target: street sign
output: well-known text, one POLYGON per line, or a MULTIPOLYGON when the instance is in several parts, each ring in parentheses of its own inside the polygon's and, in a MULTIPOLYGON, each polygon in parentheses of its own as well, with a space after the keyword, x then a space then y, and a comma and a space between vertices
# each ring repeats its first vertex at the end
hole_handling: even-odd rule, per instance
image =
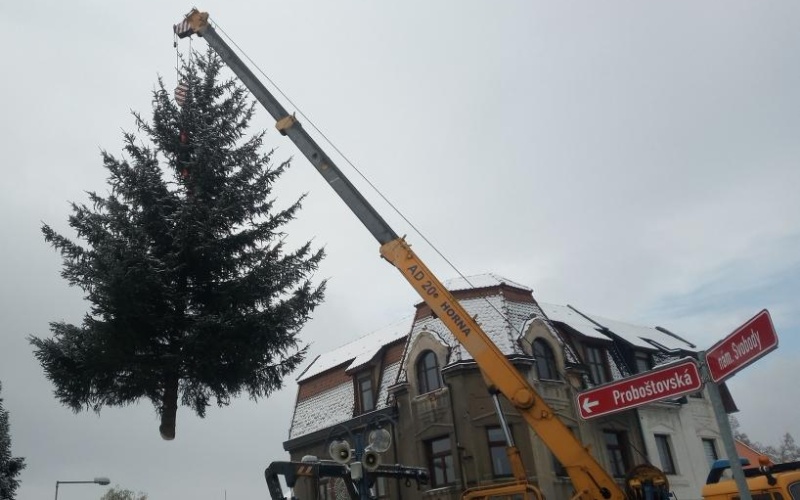
POLYGON ((579 393, 576 398, 580 415, 583 419, 594 418, 632 408, 663 399, 673 398, 698 391, 703 387, 697 364, 693 358, 685 358, 681 360, 638 375, 626 378, 579 393))
POLYGON ((716 344, 707 351, 706 356, 710 375, 715 384, 720 382, 778 347, 778 339, 768 311, 764 309, 755 316, 724 339, 716 344))

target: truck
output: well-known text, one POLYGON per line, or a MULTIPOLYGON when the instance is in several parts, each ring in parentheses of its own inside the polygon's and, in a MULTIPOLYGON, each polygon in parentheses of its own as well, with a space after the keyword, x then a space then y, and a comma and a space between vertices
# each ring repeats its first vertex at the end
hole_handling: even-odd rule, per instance
MULTIPOLYGON (((748 468, 744 470, 747 486, 753 500, 800 500, 800 461, 772 464, 767 457, 761 456, 758 467, 748 468)), ((715 461, 708 476, 702 491, 702 497, 706 500, 740 500, 740 494, 736 482, 729 477, 724 477, 724 473, 730 468, 730 460, 724 459, 715 461)), ((743 465, 749 465, 749 460, 741 459, 743 465)))
POLYGON ((333 461, 322 461, 314 457, 309 457, 305 460, 299 461, 275 461, 270 464, 265 471, 265 478, 271 498, 275 500, 286 500, 279 477, 282 476, 286 485, 292 490, 299 479, 305 477, 311 478, 317 481, 321 479, 335 479, 340 480, 347 495, 351 500, 359 500, 362 496, 361 485, 367 490, 373 486, 377 478, 383 477, 415 481, 418 488, 428 483, 428 471, 424 468, 399 465, 380 465, 363 469, 354 474, 352 469, 344 464, 333 461))
MULTIPOLYGON (((291 140, 380 244, 380 255, 396 268, 475 360, 492 392, 503 395, 519 413, 566 470, 574 489, 574 500, 647 500, 666 499, 669 495, 669 485, 666 475, 656 467, 646 464, 635 467, 627 476, 622 487, 599 463, 520 372, 513 365, 414 251, 404 237, 400 237, 350 181, 304 128, 295 115, 288 112, 225 41, 210 22, 208 13, 193 9, 172 30, 179 39, 195 35, 203 38, 276 122, 277 131, 291 140)), ((465 491, 464 498, 468 500, 495 497, 521 498, 537 500, 544 497, 538 489, 529 483, 515 446, 509 440, 507 448, 514 472, 514 481, 509 484, 483 486, 465 491)))

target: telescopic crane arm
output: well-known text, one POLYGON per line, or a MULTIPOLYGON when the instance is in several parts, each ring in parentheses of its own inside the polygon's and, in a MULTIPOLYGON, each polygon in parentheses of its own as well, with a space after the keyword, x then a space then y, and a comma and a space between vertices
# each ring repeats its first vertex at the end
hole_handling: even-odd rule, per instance
POLYGON ((576 491, 576 496, 586 500, 624 500, 625 494, 613 479, 560 420, 524 377, 509 361, 477 323, 419 258, 404 239, 398 236, 299 123, 275 98, 209 23, 207 14, 193 9, 182 22, 174 26, 175 33, 181 38, 194 34, 201 36, 235 74, 276 121, 276 128, 292 141, 373 235, 381 245, 380 254, 400 271, 424 301, 472 356, 491 384, 508 399, 566 469, 576 491))

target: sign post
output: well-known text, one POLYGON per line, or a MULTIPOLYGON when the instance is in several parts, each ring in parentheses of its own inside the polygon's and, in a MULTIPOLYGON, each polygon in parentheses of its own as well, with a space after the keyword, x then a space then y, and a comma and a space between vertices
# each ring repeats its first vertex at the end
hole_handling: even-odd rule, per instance
POLYGON ((687 358, 644 373, 599 386, 576 394, 576 400, 580 416, 586 420, 633 408, 664 399, 673 398, 699 391, 706 381, 709 397, 718 425, 725 450, 742 500, 752 499, 736 449, 732 432, 719 390, 718 384, 778 347, 778 340, 768 311, 764 309, 733 332, 708 350, 698 352, 700 367, 693 358, 687 358))
POLYGON ((699 356, 703 378, 709 382, 707 385, 707 391, 716 419, 725 451, 730 463, 732 474, 740 494, 740 500, 752 500, 752 498, 745 478, 743 468, 736 450, 734 438, 728 417, 724 407, 717 383, 710 380, 707 352, 700 351, 699 356))
POLYGON ((704 379, 708 381, 707 388, 718 425, 725 450, 730 462, 731 470, 742 500, 752 500, 739 458, 729 421, 720 394, 718 385, 742 369, 778 347, 778 339, 768 311, 764 309, 733 332, 710 348, 707 352, 700 352, 701 368, 704 379))
POLYGON ((584 419, 589 419, 621 411, 664 399, 679 397, 686 394, 699 391, 703 386, 696 361, 690 357, 638 375, 599 386, 577 394, 577 403, 580 415, 584 419))

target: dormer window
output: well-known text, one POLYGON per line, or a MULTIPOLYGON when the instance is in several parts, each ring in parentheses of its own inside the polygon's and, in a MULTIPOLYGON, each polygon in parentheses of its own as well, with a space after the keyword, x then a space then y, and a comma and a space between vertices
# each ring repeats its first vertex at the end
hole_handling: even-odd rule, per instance
POLYGON ((423 394, 434 391, 442 386, 437 359, 434 351, 426 350, 419 357, 416 364, 416 371, 419 393, 423 394))
POLYGON ((648 352, 637 351, 634 355, 635 362, 636 368, 636 373, 643 373, 651 370, 652 366, 651 358, 648 352))
POLYGON ((585 348, 586 358, 586 364, 588 367, 592 380, 595 385, 599 385, 609 381, 607 366, 605 360, 605 350, 599 347, 592 346, 588 346, 585 348))
POLYGON ((547 342, 540 338, 538 338, 533 341, 533 351, 536 363, 536 367, 537 375, 540 380, 559 380, 555 356, 553 350, 547 342))
POLYGON ((372 377, 371 372, 364 372, 359 374, 356 380, 359 408, 361 413, 365 413, 375 409, 374 392, 372 377))

